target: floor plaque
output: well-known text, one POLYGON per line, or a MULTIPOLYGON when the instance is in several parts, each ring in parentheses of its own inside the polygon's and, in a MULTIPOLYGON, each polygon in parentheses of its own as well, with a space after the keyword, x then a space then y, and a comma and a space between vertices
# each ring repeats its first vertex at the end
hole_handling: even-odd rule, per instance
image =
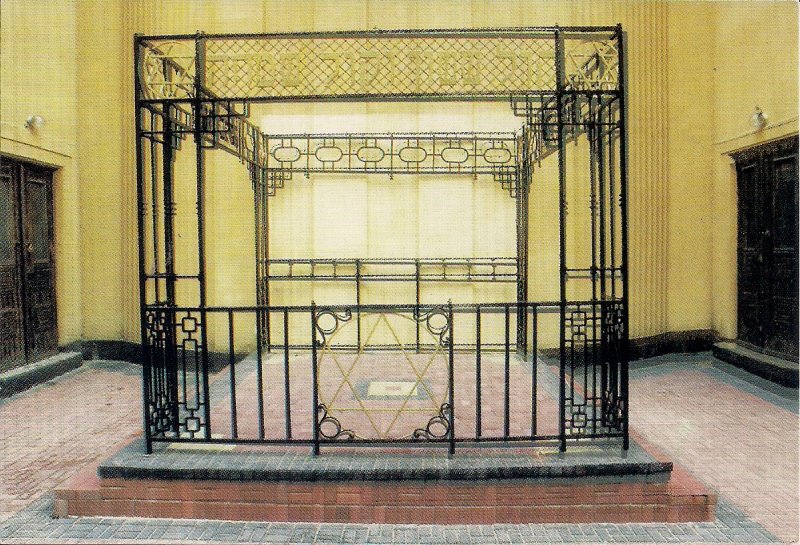
POLYGON ((367 397, 395 398, 393 397, 402 398, 408 397, 417 398, 417 383, 413 381, 371 381, 368 386, 367 393, 367 397))

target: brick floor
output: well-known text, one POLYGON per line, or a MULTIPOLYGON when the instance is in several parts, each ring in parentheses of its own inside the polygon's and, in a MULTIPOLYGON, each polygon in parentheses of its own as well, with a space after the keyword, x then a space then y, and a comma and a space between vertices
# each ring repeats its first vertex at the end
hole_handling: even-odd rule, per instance
POLYGON ((111 443, 138 433, 141 425, 139 369, 134 365, 96 361, 51 382, 0 402, 0 450, 3 462, 0 471, 0 543, 45 542, 128 543, 257 543, 532 543, 536 542, 701 543, 768 543, 797 541, 798 493, 796 390, 780 390, 759 379, 743 379, 736 371, 706 355, 686 357, 677 356, 635 365, 631 375, 631 420, 637 432, 663 450, 721 496, 715 523, 647 524, 582 524, 438 526, 229 522, 156 519, 74 518, 52 519, 52 497, 49 491, 83 466, 108 454, 111 443))
POLYGON ((2 460, 0 468, 0 520, 6 518, 53 488, 74 473, 80 467, 108 454, 108 447, 135 433, 141 425, 141 378, 137 367, 129 364, 105 362, 88 364, 59 378, 22 393, 0 401, 0 429, 2 460))
MULTIPOLYGON (((781 400, 766 390, 760 397, 743 389, 748 384, 725 370, 730 367, 711 358, 695 360, 694 365, 672 365, 668 367, 634 369, 631 376, 631 420, 640 433, 693 473, 698 478, 783 540, 796 540, 798 535, 798 413, 777 405, 781 400)), ((796 396, 797 390, 786 390, 796 396)))

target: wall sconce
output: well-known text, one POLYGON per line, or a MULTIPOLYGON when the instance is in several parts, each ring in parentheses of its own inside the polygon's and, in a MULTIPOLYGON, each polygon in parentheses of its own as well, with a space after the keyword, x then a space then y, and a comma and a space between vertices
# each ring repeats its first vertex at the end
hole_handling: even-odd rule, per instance
POLYGON ((750 119, 750 123, 753 128, 759 130, 765 128, 768 122, 768 117, 760 108, 756 106, 755 111, 752 115, 750 119))
POLYGON ((42 116, 38 115, 30 115, 25 122, 25 127, 32 131, 37 131, 41 129, 44 125, 45 121, 42 116))

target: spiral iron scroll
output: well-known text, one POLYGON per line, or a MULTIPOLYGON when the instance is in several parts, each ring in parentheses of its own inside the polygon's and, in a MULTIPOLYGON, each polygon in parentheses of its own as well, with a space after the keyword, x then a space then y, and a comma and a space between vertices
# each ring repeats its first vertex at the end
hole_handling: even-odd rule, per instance
POLYGON ((351 430, 345 429, 344 431, 339 420, 329 414, 327 406, 323 404, 318 404, 317 409, 318 417, 317 428, 322 437, 329 440, 351 440, 355 439, 355 433, 351 430))
POLYGON ((315 313, 314 318, 314 325, 317 331, 321 335, 322 339, 317 341, 320 346, 324 345, 327 341, 329 337, 337 331, 341 324, 348 322, 352 319, 352 313, 351 309, 347 309, 338 312, 330 309, 322 308, 315 313), (333 320, 333 324, 329 327, 322 326, 321 319, 330 316, 333 320))
POLYGON ((451 318, 447 308, 439 306, 428 309, 415 309, 414 314, 414 318, 419 322, 424 323, 427 329, 432 335, 438 339, 439 346, 444 347, 448 347, 451 341, 450 337, 451 327, 451 318), (434 323, 436 318, 441 318, 444 322, 441 326, 434 323))
POLYGON ((451 428, 450 416, 452 413, 450 404, 446 402, 440 406, 439 413, 431 418, 424 429, 420 428, 414 431, 412 437, 415 439, 424 439, 431 440, 447 438, 451 428), (436 427, 441 427, 443 431, 437 432, 436 427))

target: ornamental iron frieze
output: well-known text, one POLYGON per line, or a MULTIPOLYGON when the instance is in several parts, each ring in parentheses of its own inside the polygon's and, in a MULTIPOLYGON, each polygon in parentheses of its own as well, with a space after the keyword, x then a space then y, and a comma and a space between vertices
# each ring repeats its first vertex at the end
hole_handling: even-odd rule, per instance
MULTIPOLYGON (((309 35, 284 35, 204 36, 198 40, 185 38, 148 41, 142 56, 140 72, 144 97, 154 99, 187 98, 193 96, 198 54, 202 57, 202 86, 213 96, 234 100, 255 99, 265 100, 364 97, 408 98, 419 97, 448 97, 503 98, 539 91, 554 91, 558 88, 556 31, 510 31, 418 31, 309 35)), ((572 90, 617 90, 619 81, 617 36, 611 33, 584 33, 577 35, 566 33, 561 45, 564 71, 562 87, 572 90)))
POLYGON ((298 171, 306 173, 325 172, 407 173, 411 174, 434 173, 498 174, 503 168, 516 168, 516 136, 512 133, 413 133, 409 134, 366 134, 266 135, 266 152, 262 163, 268 170, 298 171))
POLYGON ((262 39, 215 39, 207 41, 206 60, 206 85, 211 92, 221 96, 250 97, 314 97, 378 95, 388 96, 441 95, 486 95, 518 93, 533 89, 555 87, 554 42, 522 36, 487 37, 480 40, 455 36, 374 36, 374 37, 262 39))

